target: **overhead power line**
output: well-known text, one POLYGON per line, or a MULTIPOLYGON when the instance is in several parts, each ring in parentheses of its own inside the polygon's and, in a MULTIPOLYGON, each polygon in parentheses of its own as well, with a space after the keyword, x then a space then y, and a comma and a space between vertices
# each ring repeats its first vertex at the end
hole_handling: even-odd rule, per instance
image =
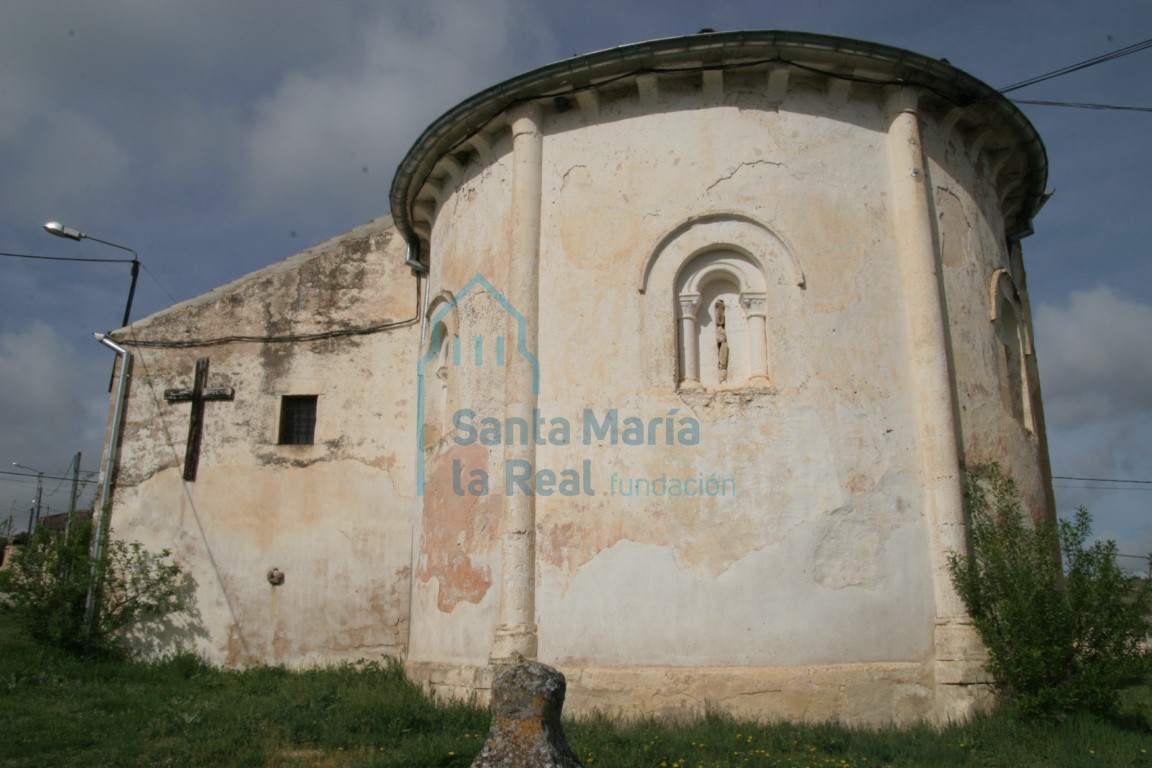
POLYGON ((133 263, 132 259, 85 258, 77 257, 57 257, 38 255, 0 252, 0 256, 5 257, 29 259, 78 262, 124 263, 133 263))
POLYGON ((166 288, 158 279, 152 271, 146 265, 141 262, 141 265, 144 270, 157 285, 168 297, 173 303, 177 303, 177 300, 166 288))
POLYGON ((1010 99, 1013 103, 1020 104, 1075 108, 1085 109, 1104 110, 1132 111, 1141 112, 1152 112, 1152 107, 1131 106, 1090 103, 1062 102, 1054 101, 1010 99))
MULTIPOLYGON (((0 470, 0 475, 27 478, 33 480, 37 479, 38 475, 34 473, 30 473, 7 471, 0 470)), ((49 473, 44 473, 41 479, 48 480, 72 480, 71 476, 60 475, 49 473)), ((80 471, 82 475, 85 474, 96 475, 98 471, 81 469, 80 471)))
POLYGON ((1000 89, 999 93, 1004 94, 1077 71, 1145 50, 1152 47, 1152 38, 1102 55, 1015 83, 1000 89))
POLYGON ((1104 478, 1084 477, 1062 476, 1053 475, 1052 480, 1068 480, 1092 482, 1124 483, 1143 484, 1152 485, 1152 480, 1138 480, 1124 479, 1104 478))
POLYGON ((1148 487, 1115 486, 1093 485, 1054 485, 1054 489, 1067 490, 1093 490, 1116 491, 1143 492, 1152 492, 1152 488, 1148 487))
POLYGON ((146 265, 138 260, 128 259, 100 258, 60 257, 4 252, 0 252, 0 257, 40 260, 76 262, 117 263, 138 263, 164 293, 175 303, 178 302, 146 265))

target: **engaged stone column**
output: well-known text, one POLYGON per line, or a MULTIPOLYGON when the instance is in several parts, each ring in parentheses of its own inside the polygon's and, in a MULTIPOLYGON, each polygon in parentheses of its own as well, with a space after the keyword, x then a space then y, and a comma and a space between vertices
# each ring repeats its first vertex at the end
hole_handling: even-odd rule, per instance
POLYGON ((579 768, 582 764, 568 746, 560 721, 566 687, 564 675, 552 667, 533 661, 524 661, 503 669, 494 679, 492 693, 492 723, 483 749, 471 768, 579 768))
POLYGON ((679 307, 680 335, 682 373, 681 386, 686 387, 699 387, 698 336, 696 315, 700 298, 699 294, 684 294, 679 297, 678 303, 679 307))
POLYGON ((739 298, 747 319, 747 342, 749 354, 749 374, 751 383, 758 385, 768 384, 767 337, 766 317, 767 311, 767 294, 743 292, 739 298))
MULTIPOLYGON (((529 353, 536 354, 539 317, 539 275, 543 136, 541 132, 541 110, 537 103, 528 103, 511 110, 513 161, 511 229, 507 299, 523 318, 522 325, 510 312, 507 319, 508 336, 529 353)), ((504 662, 518 654, 533 659, 537 651, 537 626, 535 622, 535 546, 536 512, 534 494, 514 494, 505 495, 501 526, 501 569, 499 619, 490 653, 492 662, 504 662)), ((533 424, 534 410, 538 404, 538 369, 521 355, 513 354, 509 359, 505 385, 506 419, 518 418, 533 424)), ((516 462, 536 470, 536 445, 530 440, 522 445, 516 442, 504 445, 504 463, 516 462)))
POLYGON ((899 258, 910 349, 911 375, 914 393, 925 510, 930 529, 935 603, 935 630, 936 720, 945 723, 965 716, 971 709, 971 682, 979 667, 970 654, 979 645, 962 601, 954 589, 948 570, 948 552, 965 552, 966 542, 955 401, 948 357, 948 332, 944 319, 940 261, 933 232, 932 189, 922 149, 917 95, 909 88, 903 88, 889 97, 890 223, 899 258))

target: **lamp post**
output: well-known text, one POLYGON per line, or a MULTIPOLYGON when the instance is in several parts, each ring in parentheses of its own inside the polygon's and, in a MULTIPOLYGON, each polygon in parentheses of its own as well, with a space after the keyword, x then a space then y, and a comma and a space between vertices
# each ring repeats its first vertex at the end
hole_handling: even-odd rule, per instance
POLYGON ((30 514, 29 529, 29 537, 33 534, 39 521, 42 497, 42 483, 44 472, 40 470, 20 464, 16 462, 12 462, 13 466, 31 471, 37 473, 37 490, 34 509, 34 514, 30 514))
POLYGON ((137 251, 132 248, 92 236, 75 229, 67 227, 57 221, 51 221, 42 225, 46 232, 55 236, 77 241, 88 239, 132 253, 131 270, 131 283, 121 327, 128 325, 140 267, 137 251))

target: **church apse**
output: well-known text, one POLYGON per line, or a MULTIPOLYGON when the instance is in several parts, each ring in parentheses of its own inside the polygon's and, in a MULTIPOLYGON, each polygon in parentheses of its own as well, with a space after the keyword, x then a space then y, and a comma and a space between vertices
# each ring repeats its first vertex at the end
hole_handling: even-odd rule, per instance
MULTIPOLYGON (((529 347, 539 362, 539 389, 527 397, 521 383, 459 379, 447 412, 477 412, 422 447, 447 457, 480 427, 481 402, 503 429, 518 417, 534 425, 528 445, 489 445, 489 475, 523 451, 537 471, 532 480, 484 501, 499 507, 501 546, 465 531, 451 543, 428 538, 428 558, 464 553, 489 569, 493 586, 478 604, 462 601, 446 612, 431 589, 414 604, 411 674, 437 691, 481 691, 507 648, 499 626, 512 627, 529 651, 570 675, 570 706, 646 713, 710 703, 756 715, 830 717, 859 721, 946 719, 981 696, 978 660, 939 563, 962 540, 960 461, 946 446, 958 440, 943 296, 935 269, 928 173, 962 180, 1008 233, 1026 229, 1044 173, 1030 130, 994 92, 944 63, 832 37, 753 32, 694 36, 607 51, 536 71, 474 97, 433 124, 402 162, 392 189, 393 211, 429 268, 429 291, 456 290, 465 276, 480 271, 527 312, 529 347), (978 176, 989 167, 980 152, 920 155, 920 123, 964 133, 974 125, 994 125, 984 142, 1016 192, 1002 198, 978 176), (561 467, 580 474, 568 487, 559 482, 561 467), (968 170, 940 169, 944 162, 973 163, 968 170), (804 691, 791 687, 800 679, 820 681, 804 691)), ((972 218, 947 220, 949 242, 964 242, 972 218)), ((1022 395, 994 384, 995 405, 1025 403, 1022 395)), ((1022 444, 1016 465, 1036 468, 1036 454, 1022 444)), ((441 514, 440 503, 424 499, 426 524, 441 514)), ((461 317, 460 345, 468 350, 471 332, 461 317)))

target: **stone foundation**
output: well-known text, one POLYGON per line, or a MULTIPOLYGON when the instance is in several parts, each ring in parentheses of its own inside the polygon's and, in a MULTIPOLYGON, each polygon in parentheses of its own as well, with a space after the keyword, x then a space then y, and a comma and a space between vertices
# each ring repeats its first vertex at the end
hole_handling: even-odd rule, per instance
MULTIPOLYGON (((833 721, 862 725, 911 724, 926 721, 940 723, 964 718, 992 701, 987 685, 975 682, 935 682, 932 663, 912 662, 805 666, 801 667, 576 667, 556 665, 567 679, 566 715, 579 716, 599 712, 615 717, 653 716, 688 719, 713 710, 748 719, 811 722, 833 721)), ((405 669, 410 678, 438 697, 464 699, 474 697, 478 703, 488 704, 492 682, 492 669, 483 667, 426 662, 409 662, 405 669)))

